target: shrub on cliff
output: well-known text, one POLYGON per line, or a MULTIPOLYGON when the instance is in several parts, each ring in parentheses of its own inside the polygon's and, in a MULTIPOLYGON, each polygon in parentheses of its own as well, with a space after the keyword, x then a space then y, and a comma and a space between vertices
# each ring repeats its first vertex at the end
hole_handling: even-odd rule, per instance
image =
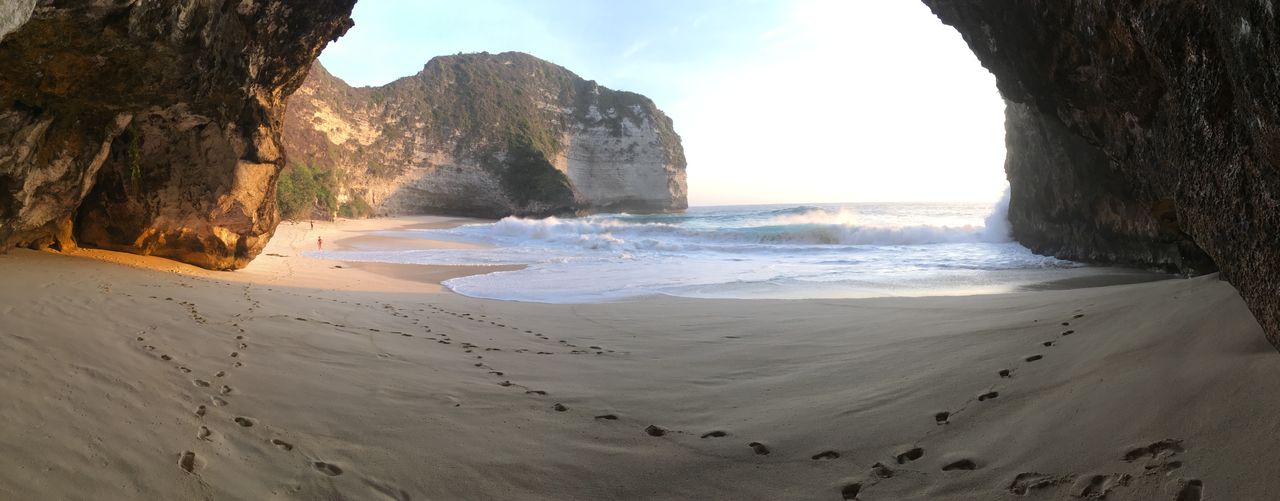
POLYGON ((338 216, 346 218, 366 218, 374 216, 373 208, 361 197, 357 195, 352 195, 350 200, 341 204, 338 209, 338 216))
POLYGON ((337 184, 331 170, 301 164, 288 167, 282 173, 277 186, 277 204, 281 217, 287 219, 297 219, 310 217, 314 210, 318 209, 327 214, 333 214, 337 210, 336 191, 337 184))
POLYGON ((515 138, 508 146, 505 168, 501 170, 501 181, 504 189, 519 205, 539 204, 553 210, 572 207, 574 199, 569 179, 549 162, 545 153, 536 147, 526 138, 515 138))

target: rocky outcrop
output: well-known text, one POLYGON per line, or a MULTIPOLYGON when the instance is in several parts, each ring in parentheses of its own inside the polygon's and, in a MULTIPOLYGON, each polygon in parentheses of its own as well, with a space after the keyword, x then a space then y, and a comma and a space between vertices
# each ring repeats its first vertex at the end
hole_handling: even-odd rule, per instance
POLYGON ((66 2, 9 2, 0 14, 0 145, 0 249, 16 246, 65 248, 76 244, 169 257, 217 270, 242 267, 261 250, 277 225, 274 184, 285 162, 279 140, 285 98, 300 85, 319 50, 351 26, 349 15, 355 0, 245 0, 233 2, 101 0, 66 2))
POLYGON ((1069 129, 1056 117, 1025 104, 1006 102, 1006 172, 1011 185, 1008 215, 1012 237, 1037 253, 1077 261, 1162 268, 1171 272, 1194 274, 1214 271, 1214 264, 1179 227, 1172 201, 1148 190, 1143 183, 1133 182, 1118 174, 1103 151, 1069 129))
POLYGON ((523 53, 497 54, 470 54, 434 58, 417 74, 380 87, 352 88, 316 64, 302 88, 290 99, 284 141, 292 162, 333 170, 339 183, 339 203, 355 198, 366 202, 379 214, 440 213, 492 217, 602 211, 661 211, 686 208, 685 158, 671 121, 648 99, 637 94, 611 90, 580 78, 566 69, 523 53))
POLYGON ((1013 195, 1010 211, 1014 235, 1033 246, 1068 258, 1151 264, 1193 271, 1208 271, 1215 263, 1224 278, 1237 287, 1274 344, 1280 345, 1280 168, 1280 73, 1280 46, 1275 8, 1270 1, 1174 2, 1098 2, 1082 0, 924 0, 944 22, 957 28, 986 68, 994 73, 1001 93, 1010 102, 1008 171, 1013 195))

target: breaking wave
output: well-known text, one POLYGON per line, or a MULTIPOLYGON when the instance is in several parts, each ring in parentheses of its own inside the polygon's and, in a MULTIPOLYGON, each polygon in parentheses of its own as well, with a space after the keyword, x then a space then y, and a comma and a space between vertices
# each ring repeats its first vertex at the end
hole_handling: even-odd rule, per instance
POLYGON ((996 205, 982 204, 846 204, 697 207, 680 214, 605 214, 579 218, 508 219, 447 229, 405 231, 393 236, 474 243, 480 246, 402 250, 335 251, 325 256, 334 259, 432 264, 524 264, 526 269, 455 278, 444 283, 454 291, 474 297, 545 302, 594 302, 651 294, 703 297, 866 297, 879 295, 973 293, 1007 290, 1011 286, 1063 276, 1079 264, 1035 254, 1009 239, 1006 196, 996 205))
POLYGON ((1001 243, 1010 241, 1006 216, 1008 195, 1007 190, 1005 197, 986 218, 983 225, 963 224, 958 225, 863 223, 865 215, 850 207, 799 206, 733 214, 722 214, 705 220, 715 220, 714 224, 689 225, 689 216, 652 216, 608 215, 566 219, 551 217, 543 219, 505 218, 495 223, 465 226, 452 231, 455 235, 486 240, 497 239, 509 244, 517 244, 524 241, 585 246, 589 248, 694 250, 719 248, 724 250, 741 249, 741 245, 786 246, 792 251, 797 246, 893 246, 968 243, 1001 243))

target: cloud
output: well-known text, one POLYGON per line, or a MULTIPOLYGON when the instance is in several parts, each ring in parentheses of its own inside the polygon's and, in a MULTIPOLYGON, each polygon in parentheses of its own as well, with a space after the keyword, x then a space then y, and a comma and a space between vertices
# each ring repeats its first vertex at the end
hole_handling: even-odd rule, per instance
POLYGON ((627 47, 619 56, 622 59, 628 59, 642 51, 650 45, 649 40, 637 40, 627 47))

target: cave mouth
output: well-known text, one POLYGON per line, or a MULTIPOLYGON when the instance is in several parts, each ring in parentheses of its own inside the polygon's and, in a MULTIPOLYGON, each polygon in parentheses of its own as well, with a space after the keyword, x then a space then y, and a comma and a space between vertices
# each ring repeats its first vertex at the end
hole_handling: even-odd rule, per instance
POLYGON ((943 23, 923 2, 893 2, 888 18, 877 19, 883 25, 869 33, 876 38, 863 47, 877 47, 865 71, 884 80, 873 89, 885 91, 872 96, 890 102, 862 128, 868 133, 868 142, 891 145, 882 164, 897 171, 879 189, 897 191, 899 201, 966 202, 993 204, 996 211, 1003 210, 1009 195, 1005 165, 1006 157, 1005 102, 997 86, 996 78, 981 62, 958 31, 943 23))

